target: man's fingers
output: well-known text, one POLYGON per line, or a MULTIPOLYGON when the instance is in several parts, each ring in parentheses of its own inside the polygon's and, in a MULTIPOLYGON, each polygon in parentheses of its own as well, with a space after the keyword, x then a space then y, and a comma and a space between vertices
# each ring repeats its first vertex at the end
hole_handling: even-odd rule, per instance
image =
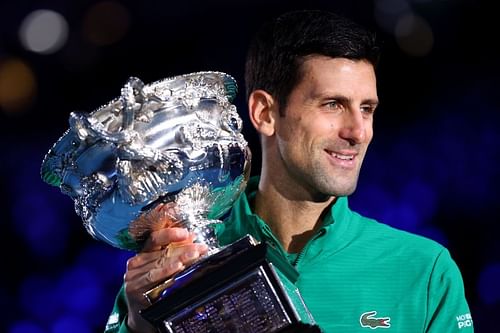
POLYGON ((142 294, 161 283, 165 281, 176 273, 185 268, 180 261, 173 261, 161 267, 153 268, 146 271, 142 271, 139 275, 138 272, 127 272, 124 277, 125 292, 128 296, 134 298, 136 302, 147 305, 147 301, 142 294))
POLYGON ((183 269, 194 262, 202 256, 207 253, 208 249, 207 245, 199 243, 188 243, 183 245, 169 247, 165 249, 152 252, 146 252, 140 253, 127 261, 127 271, 124 277, 125 283, 132 283, 143 290, 145 290, 160 282, 170 277, 177 272, 183 269))
POLYGON ((156 260, 146 265, 140 269, 131 270, 127 270, 124 276, 124 282, 130 284, 140 290, 145 291, 154 285, 170 277, 177 272, 184 268, 183 262, 176 258, 168 258, 164 255, 156 258, 156 260))
POLYGON ((171 228, 166 228, 155 231, 152 232, 149 237, 146 241, 142 250, 147 252, 150 251, 155 251, 174 242, 179 242, 186 241, 190 236, 187 230, 182 228, 170 227, 171 228))
POLYGON ((158 251, 148 252, 142 252, 128 259, 126 266, 127 267, 127 271, 132 270, 136 270, 141 267, 149 264, 157 260, 162 254, 161 252, 166 250, 156 250, 158 251))
POLYGON ((202 254, 198 248, 206 252, 206 245, 202 244, 191 244, 183 247, 183 251, 179 251, 176 247, 176 256, 169 256, 165 253, 161 256, 152 264, 150 269, 144 270, 140 269, 143 273, 139 276, 132 277, 138 285, 142 286, 141 289, 145 291, 172 277, 176 273, 182 270, 200 258, 202 254))
POLYGON ((162 282, 169 278, 176 273, 184 268, 183 264, 179 261, 169 261, 164 265, 160 267, 152 269, 147 272, 143 276, 145 286, 154 286, 161 282, 162 282))
POLYGON ((148 252, 141 252, 131 258, 127 262, 127 270, 135 270, 141 267, 152 263, 159 260, 159 258, 163 257, 172 258, 177 258, 182 257, 179 260, 186 264, 194 259, 196 259, 200 256, 206 254, 209 248, 204 244, 200 243, 186 243, 183 244, 168 246, 165 248, 154 251, 148 252), (198 253, 193 253, 194 250, 198 253))
POLYGON ((208 249, 207 245, 200 243, 188 243, 186 244, 169 246, 166 254, 167 258, 176 258, 185 264, 194 260, 198 258, 202 255, 206 253, 208 249))

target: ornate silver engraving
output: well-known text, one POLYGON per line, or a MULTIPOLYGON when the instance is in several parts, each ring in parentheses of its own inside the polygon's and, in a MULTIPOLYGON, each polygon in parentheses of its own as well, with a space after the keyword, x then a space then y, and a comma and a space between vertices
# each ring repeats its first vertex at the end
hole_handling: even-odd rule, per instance
MULTIPOLYGON (((246 141, 241 133, 242 121, 232 103, 237 89, 235 80, 227 74, 218 72, 199 72, 173 77, 147 84, 132 76, 121 90, 121 95, 107 104, 88 114, 72 112, 69 118, 70 127, 48 152, 42 164, 41 173, 43 180, 52 185, 60 187, 62 192, 74 199, 76 212, 82 219, 87 230, 92 236, 116 247, 135 250, 141 247, 142 243, 151 231, 148 227, 133 228, 135 221, 161 202, 176 205, 178 214, 172 217, 188 228, 199 229, 213 223, 230 209, 232 203, 243 189, 249 176, 251 155, 246 141)), ((209 239, 201 239, 212 245, 216 248, 216 242, 209 239)), ((206 230, 199 230, 200 237, 206 234, 206 230)))

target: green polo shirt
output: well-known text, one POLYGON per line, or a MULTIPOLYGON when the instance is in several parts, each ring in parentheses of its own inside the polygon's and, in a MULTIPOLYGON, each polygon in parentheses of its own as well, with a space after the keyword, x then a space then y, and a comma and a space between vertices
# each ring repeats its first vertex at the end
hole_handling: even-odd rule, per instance
MULTIPOLYGON (((299 274, 295 283, 314 319, 324 332, 333 333, 370 332, 374 330, 411 333, 422 332, 434 333, 455 332, 473 332, 472 320, 465 296, 461 273, 446 248, 429 239, 393 228, 362 216, 349 210, 347 197, 339 197, 325 217, 323 226, 299 254, 287 254, 264 221, 252 212, 250 204, 257 190, 258 179, 252 178, 245 192, 235 203, 230 215, 223 225, 218 225, 217 232, 221 244, 228 244, 248 234, 275 247, 299 274)), ((127 332, 124 322, 126 310, 123 287, 117 298, 106 332, 127 332)))

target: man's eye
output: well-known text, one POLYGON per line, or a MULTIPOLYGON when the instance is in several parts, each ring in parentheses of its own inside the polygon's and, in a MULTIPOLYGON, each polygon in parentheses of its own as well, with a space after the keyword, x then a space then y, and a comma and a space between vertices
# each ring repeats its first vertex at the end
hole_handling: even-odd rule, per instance
POLYGON ((361 109, 362 112, 368 114, 373 114, 375 111, 375 106, 369 105, 365 106, 362 106, 361 109))
POLYGON ((326 107, 330 109, 339 109, 341 107, 340 103, 339 103, 336 101, 328 101, 330 102, 326 103, 326 107))

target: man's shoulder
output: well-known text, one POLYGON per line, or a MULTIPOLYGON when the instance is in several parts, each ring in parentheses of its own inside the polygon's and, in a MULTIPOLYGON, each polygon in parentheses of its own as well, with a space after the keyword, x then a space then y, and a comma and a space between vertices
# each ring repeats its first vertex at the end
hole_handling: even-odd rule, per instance
POLYGON ((359 232, 366 241, 375 242, 383 242, 387 248, 392 248, 399 253, 406 252, 410 252, 421 255, 426 254, 435 257, 447 249, 442 244, 426 236, 422 235, 395 227, 382 222, 375 219, 364 216, 358 213, 353 213, 358 216, 356 219, 360 229, 359 232))

